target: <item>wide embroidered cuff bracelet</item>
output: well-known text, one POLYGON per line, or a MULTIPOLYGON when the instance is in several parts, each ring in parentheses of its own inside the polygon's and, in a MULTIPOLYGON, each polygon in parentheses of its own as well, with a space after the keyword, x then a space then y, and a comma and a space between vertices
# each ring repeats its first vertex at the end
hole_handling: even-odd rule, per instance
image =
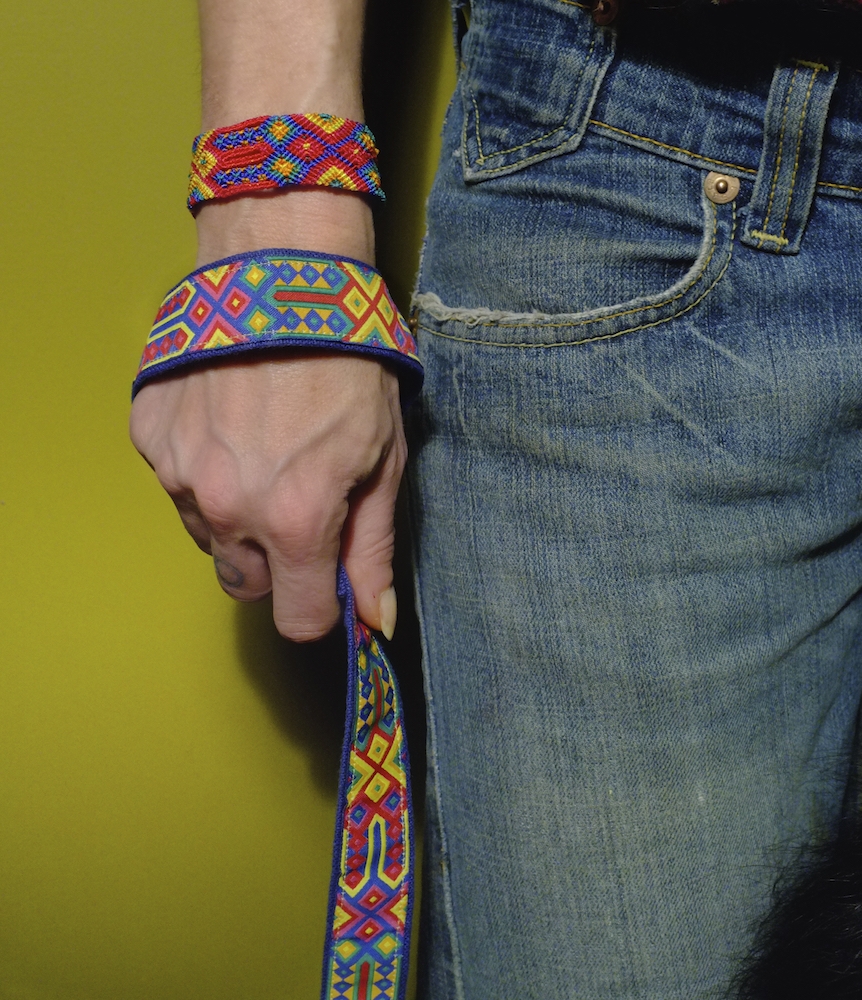
POLYGON ((378 152, 373 134, 365 124, 326 114, 300 114, 254 118, 231 126, 206 131, 194 139, 187 205, 190 210, 203 201, 293 185, 334 187, 384 198, 375 158, 378 152))
POLYGON ((133 385, 133 397, 147 381, 185 366, 213 359, 243 355, 248 352, 292 347, 334 349, 357 352, 394 363, 401 377, 403 403, 408 404, 422 386, 422 371, 414 339, 378 271, 363 262, 316 253, 284 249, 269 249, 222 259, 194 272, 168 292, 154 320, 133 385))
POLYGON ((352 591, 345 570, 340 566, 338 584, 348 642, 348 679, 346 724, 340 772, 338 802, 321 995, 322 1000, 404 1000, 407 981, 414 886, 413 826, 408 755, 399 694, 394 674, 375 635, 356 618, 352 591))

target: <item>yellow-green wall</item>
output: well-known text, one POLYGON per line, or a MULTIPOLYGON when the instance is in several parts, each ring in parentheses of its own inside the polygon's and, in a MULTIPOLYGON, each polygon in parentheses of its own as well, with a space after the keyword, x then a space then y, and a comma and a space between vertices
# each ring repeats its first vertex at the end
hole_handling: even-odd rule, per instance
MULTIPOLYGON (((129 385, 146 330, 163 292, 193 265, 193 226, 183 206, 189 147, 198 125, 196 20, 193 0, 150 0, 145 4, 85 0, 80 5, 38 0, 4 7, 0 65, 2 139, 0 453, 0 994, 1 1000, 260 1000, 317 997, 325 917, 340 729, 339 669, 291 652, 274 634, 266 606, 236 607, 217 587, 209 561, 187 539, 167 497, 126 439, 129 385)), ((403 102, 393 116, 378 99, 379 131, 388 138, 392 197, 381 221, 381 258, 402 301, 409 288, 438 124, 452 74, 445 11, 435 3, 398 22, 405 36, 390 67, 403 76, 403 102)))

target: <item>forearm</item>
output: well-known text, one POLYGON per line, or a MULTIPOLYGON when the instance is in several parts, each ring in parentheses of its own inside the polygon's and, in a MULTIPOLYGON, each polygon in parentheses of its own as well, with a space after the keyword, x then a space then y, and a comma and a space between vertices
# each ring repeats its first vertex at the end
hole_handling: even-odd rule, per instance
MULTIPOLYGON (((359 353, 297 351, 292 347, 244 356, 244 363, 198 366, 175 378, 157 379, 143 386, 134 401, 131 424, 132 438, 176 503, 188 531, 213 556, 223 589, 240 600, 255 600, 272 589, 275 621, 283 635, 302 641, 321 637, 339 620, 335 570, 340 559, 351 578, 360 619, 390 635, 396 619, 391 563, 394 540, 394 504, 406 456, 397 374, 389 367, 359 353)), ((364 0, 200 0, 203 73, 203 130, 222 127, 260 116, 317 112, 363 120, 360 67, 364 0)), ((325 187, 296 187, 205 202, 197 208, 200 265, 237 253, 273 248, 317 251, 373 262, 374 246, 371 211, 366 196, 325 187)))
MULTIPOLYGON (((199 0, 202 55, 202 130, 220 127, 261 115, 324 112, 363 121, 361 61, 364 0, 206 0, 199 0)), ((374 263, 374 243, 371 210, 365 196, 322 188, 296 188, 205 203, 197 211, 200 264, 243 251, 279 246, 312 250, 353 257, 374 263)))

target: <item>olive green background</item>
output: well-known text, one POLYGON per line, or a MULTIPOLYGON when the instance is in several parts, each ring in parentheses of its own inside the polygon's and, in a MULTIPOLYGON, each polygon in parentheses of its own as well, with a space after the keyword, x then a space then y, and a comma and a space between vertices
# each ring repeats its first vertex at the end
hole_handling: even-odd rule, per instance
MULTIPOLYGON (((219 590, 210 563, 185 535, 170 502, 126 438, 129 388, 145 333, 163 293, 193 266, 194 232, 184 202, 190 143, 198 128, 196 11, 192 0, 151 0, 146 5, 89 0, 77 5, 34 1, 4 6, 0 84, 3 147, 0 417, 0 996, 4 1000, 267 1000, 318 996, 334 816, 343 691, 340 649, 326 655, 292 649, 273 632, 267 606, 236 606, 219 590)), ((369 119, 385 152, 381 164, 390 199, 380 218, 382 267, 405 308, 421 236, 422 206, 436 155, 436 137, 454 70, 443 1, 411 6, 380 0, 374 12, 369 119)), ((408 620, 402 642, 415 689, 415 654, 408 620)))

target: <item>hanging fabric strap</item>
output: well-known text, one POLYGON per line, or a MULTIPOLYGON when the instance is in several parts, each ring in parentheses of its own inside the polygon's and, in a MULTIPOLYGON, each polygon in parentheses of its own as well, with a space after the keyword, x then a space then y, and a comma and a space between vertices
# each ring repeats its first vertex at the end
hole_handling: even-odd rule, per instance
POLYGON ((353 593, 344 568, 339 568, 338 587, 347 637, 348 682, 345 732, 340 771, 338 802, 321 1000, 403 1000, 407 981, 414 882, 413 827, 408 754, 399 693, 391 666, 374 634, 356 618, 353 593))

